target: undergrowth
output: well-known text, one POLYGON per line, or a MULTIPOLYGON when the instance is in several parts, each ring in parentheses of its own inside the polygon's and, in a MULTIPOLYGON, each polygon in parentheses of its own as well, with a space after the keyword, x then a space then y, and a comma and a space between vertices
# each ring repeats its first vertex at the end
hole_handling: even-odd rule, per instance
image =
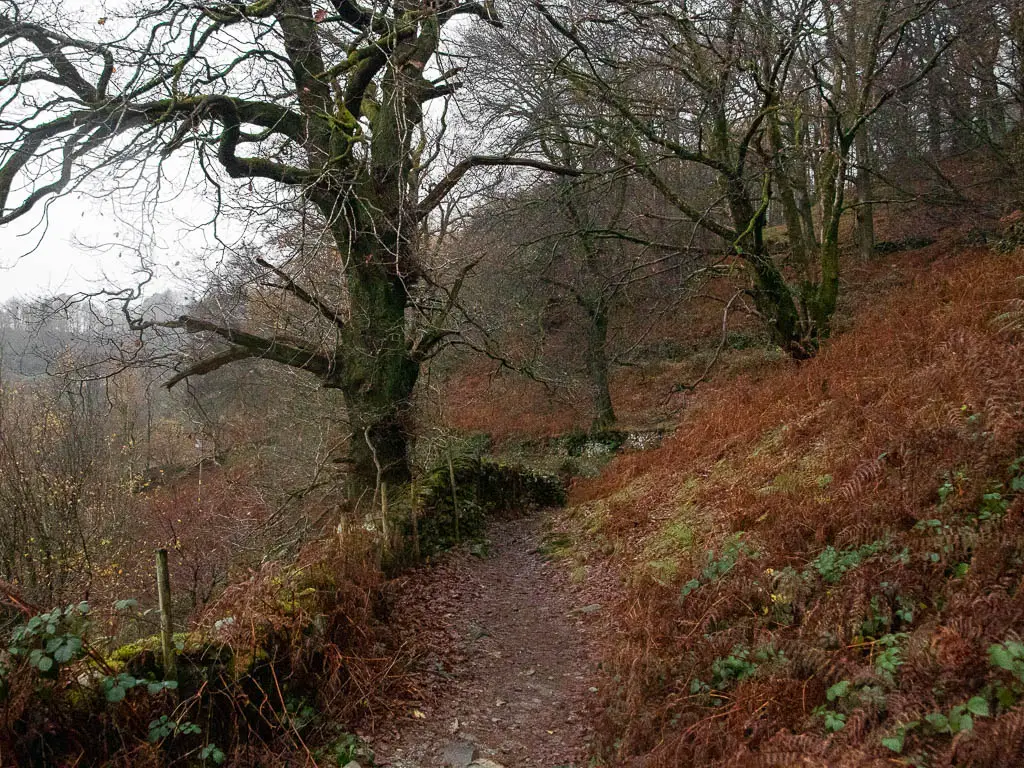
POLYGON ((642 758, 644 766, 842 765, 1007 766, 1024 764, 1024 377, 1024 334, 1005 318, 1019 304, 1024 258, 973 250, 874 301, 817 359, 709 386, 694 399, 677 433, 655 452, 617 457, 599 478, 577 482, 562 532, 573 540, 560 551, 587 564, 603 559, 626 576, 605 667, 611 679, 597 754, 610 765, 642 758))
POLYGON ((82 602, 47 611, 28 602, 13 585, 0 583, 0 766, 49 768, 58 765, 147 766, 260 766, 372 764, 372 754, 349 729, 358 726, 369 729, 408 696, 410 651, 388 632, 386 574, 480 534, 488 515, 563 502, 565 493, 557 478, 494 462, 461 458, 420 479, 416 492, 417 526, 410 525, 408 488, 400 489, 385 522, 375 508, 356 521, 350 512, 336 532, 304 547, 295 558, 267 559, 261 566, 239 575, 189 623, 189 631, 173 635, 178 669, 172 677, 165 672, 153 609, 143 610, 135 598, 123 598, 106 607, 82 602), (452 496, 451 473, 455 473, 456 495, 452 496))
POLYGON ((271 562, 235 583, 213 602, 190 632, 176 635, 177 675, 166 681, 155 637, 110 649, 111 630, 141 615, 134 600, 123 600, 106 609, 85 602, 43 612, 19 599, 10 587, 3 588, 4 602, 24 614, 0 654, 0 766, 100 765, 116 766, 308 765, 312 756, 322 765, 338 765, 332 754, 353 738, 344 724, 370 720, 387 713, 388 702, 404 685, 401 662, 380 621, 379 576, 369 538, 360 547, 350 540, 344 551, 331 540, 308 546, 294 563, 271 562))

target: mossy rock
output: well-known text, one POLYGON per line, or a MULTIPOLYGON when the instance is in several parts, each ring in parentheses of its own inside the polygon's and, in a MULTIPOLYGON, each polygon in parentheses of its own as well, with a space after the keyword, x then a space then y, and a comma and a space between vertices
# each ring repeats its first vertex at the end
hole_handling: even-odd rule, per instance
POLYGON ((601 453, 614 453, 625 444, 629 437, 627 432, 612 429, 592 432, 577 431, 565 436, 562 440, 563 449, 569 456, 576 457, 601 453))
MULTIPOLYGON (((106 658, 107 663, 116 671, 122 671, 141 679, 157 679, 164 673, 161 658, 161 643, 159 635, 152 635, 121 646, 110 653, 106 658)), ((222 666, 229 663, 231 658, 231 649, 222 643, 207 640, 197 633, 174 633, 173 640, 179 662, 193 667, 222 666)))
POLYGON ((924 236, 909 236, 898 240, 884 241, 880 241, 875 244, 874 251, 875 255, 883 255, 923 248, 933 244, 935 242, 935 238, 924 236))
MULTIPOLYGON (((521 466, 463 455, 453 460, 450 469, 447 460, 420 480, 417 490, 418 528, 421 555, 429 556, 450 548, 460 541, 471 541, 481 535, 490 516, 501 513, 518 512, 525 509, 560 506, 566 502, 565 485, 556 475, 532 471, 521 466), (455 476, 455 502, 453 502, 451 474, 455 476), (456 522, 455 503, 459 508, 456 522)), ((407 503, 408 488, 396 490, 392 514, 399 519, 395 524, 406 542, 412 540, 412 524, 407 503)), ((389 570, 404 565, 408 552, 390 552, 389 570)))

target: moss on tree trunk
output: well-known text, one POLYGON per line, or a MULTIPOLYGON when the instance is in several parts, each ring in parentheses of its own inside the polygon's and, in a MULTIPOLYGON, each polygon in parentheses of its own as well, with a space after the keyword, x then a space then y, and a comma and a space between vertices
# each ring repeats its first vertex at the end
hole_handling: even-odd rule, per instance
POLYGON ((411 355, 407 341, 405 314, 408 298, 403 281, 365 245, 348 269, 350 320, 343 336, 341 351, 345 358, 343 391, 350 425, 349 455, 350 471, 350 488, 357 497, 367 488, 375 488, 379 480, 394 484, 408 481, 411 476, 408 457, 410 400, 418 378, 419 364, 411 355))

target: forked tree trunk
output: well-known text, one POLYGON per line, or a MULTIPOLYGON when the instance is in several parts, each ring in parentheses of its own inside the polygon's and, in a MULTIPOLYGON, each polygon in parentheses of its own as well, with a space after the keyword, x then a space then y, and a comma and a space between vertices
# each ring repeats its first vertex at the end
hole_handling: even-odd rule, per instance
POLYGON ((852 139, 845 136, 840 137, 834 166, 830 168, 830 175, 824 188, 829 200, 825 207, 829 216, 823 217, 820 247, 820 281, 815 295, 809 304, 816 340, 827 339, 831 332, 831 321, 837 306, 839 291, 840 259, 840 225, 845 202, 845 181, 848 168, 848 159, 852 139))
POLYGON ((789 162, 785 155, 781 128, 777 113, 772 113, 769 117, 769 134, 776 163, 776 184, 783 212, 792 262, 799 270, 802 279, 807 280, 810 276, 809 254, 804 234, 796 196, 791 179, 789 162))
POLYGON ((764 242, 764 214, 755 209, 748 196, 743 179, 730 179, 727 184, 727 193, 730 212, 736 231, 745 233, 735 245, 746 263, 753 283, 752 293, 755 305, 770 333, 774 342, 795 359, 804 359, 814 355, 814 350, 808 348, 805 329, 793 293, 779 268, 772 259, 764 242))

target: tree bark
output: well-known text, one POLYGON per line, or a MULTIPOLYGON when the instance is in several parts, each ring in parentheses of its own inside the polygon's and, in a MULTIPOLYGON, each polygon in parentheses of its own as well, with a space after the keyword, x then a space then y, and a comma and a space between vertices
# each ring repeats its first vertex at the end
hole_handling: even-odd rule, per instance
POLYGON ((763 237, 765 207, 755 210, 742 179, 733 177, 727 181, 726 189, 731 217, 736 231, 741 234, 734 246, 747 265, 753 282, 752 296, 757 309, 768 328, 774 342, 794 358, 801 360, 814 355, 814 350, 808 347, 805 330, 793 294, 782 273, 770 256, 763 237))
POLYGON ((873 256, 875 243, 874 210, 872 202, 873 188, 871 177, 872 152, 868 126, 863 125, 856 136, 857 172, 855 182, 857 199, 855 233, 855 242, 858 255, 861 260, 867 261, 873 256))
POLYGON ((927 122, 928 151, 932 160, 936 161, 941 158, 943 143, 942 87, 940 69, 935 68, 927 75, 926 82, 927 104, 926 108, 927 122))
POLYGON ((410 400, 419 375, 419 364, 412 356, 406 339, 405 314, 408 298, 403 281, 385 265, 378 263, 373 252, 364 248, 353 252, 347 275, 350 306, 350 319, 343 332, 338 354, 342 355, 343 390, 350 426, 349 450, 350 488, 355 495, 375 486, 378 478, 394 487, 408 481, 411 475, 408 456, 410 400))
POLYGON ((616 421, 609 385, 609 365, 606 352, 606 348, 609 320, 607 308, 602 301, 587 310, 589 318, 585 359, 590 389, 592 413, 591 431, 598 432, 608 429, 614 425, 616 421))
POLYGON ((790 164, 785 155, 781 128, 777 114, 773 113, 769 118, 769 134, 776 167, 776 185, 783 212, 792 262, 799 270, 804 280, 810 276, 810 268, 808 248, 805 240, 796 196, 791 179, 790 164))

